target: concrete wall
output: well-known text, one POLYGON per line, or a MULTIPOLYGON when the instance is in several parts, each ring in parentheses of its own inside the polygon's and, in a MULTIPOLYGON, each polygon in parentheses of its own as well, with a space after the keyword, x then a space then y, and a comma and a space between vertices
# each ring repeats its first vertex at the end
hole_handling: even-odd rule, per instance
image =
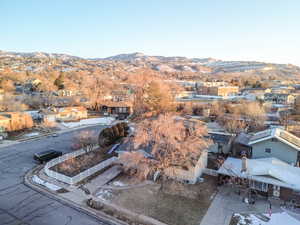
POLYGON ((65 154, 57 158, 53 159, 47 163, 46 164, 44 168, 44 171, 48 176, 68 184, 72 185, 77 183, 86 178, 103 169, 109 166, 117 160, 117 157, 112 157, 103 161, 96 165, 80 173, 75 176, 71 177, 65 175, 52 170, 50 168, 58 164, 75 157, 79 155, 85 154, 85 150, 81 149, 67 154, 65 154))
POLYGON ((273 142, 275 141, 269 140, 263 141, 252 145, 252 158, 258 158, 275 157, 288 163, 291 164, 295 165, 297 161, 297 155, 298 151, 290 146, 284 143, 279 141, 280 140, 273 142), (271 153, 266 152, 265 150, 266 148, 270 148, 271 149, 271 153))

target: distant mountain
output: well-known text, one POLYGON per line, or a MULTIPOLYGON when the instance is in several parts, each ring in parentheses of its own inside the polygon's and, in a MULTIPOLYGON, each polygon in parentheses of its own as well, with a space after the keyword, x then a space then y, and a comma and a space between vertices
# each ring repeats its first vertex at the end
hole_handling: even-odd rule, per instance
POLYGON ((64 54, 37 52, 27 53, 0 51, 0 71, 5 68, 9 68, 15 71, 23 71, 40 72, 46 70, 52 69, 60 71, 76 71, 85 70, 92 71, 96 69, 115 70, 120 72, 133 71, 139 68, 148 68, 163 73, 180 73, 195 74, 195 76, 203 74, 208 75, 226 74, 239 73, 254 74, 262 76, 267 75, 269 76, 273 74, 283 78, 300 77, 300 68, 296 66, 288 64, 278 64, 250 61, 224 61, 211 58, 191 58, 175 56, 174 57, 156 56, 149 56, 138 52, 127 54, 121 54, 105 58, 93 58, 87 59, 75 56, 64 54))
POLYGON ((41 52, 31 52, 27 53, 19 52, 15 52, 1 51, 0 49, 0 58, 8 57, 12 57, 22 58, 20 57, 27 58, 53 58, 65 60, 69 60, 80 59, 80 57, 68 55, 66 54, 49 53, 41 52))

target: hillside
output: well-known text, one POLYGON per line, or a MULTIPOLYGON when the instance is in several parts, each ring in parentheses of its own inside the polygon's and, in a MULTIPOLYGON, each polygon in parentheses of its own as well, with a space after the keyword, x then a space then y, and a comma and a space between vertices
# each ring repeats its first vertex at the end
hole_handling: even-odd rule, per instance
POLYGON ((74 71, 87 71, 92 72, 96 70, 106 71, 131 72, 143 68, 149 69, 172 76, 175 74, 181 74, 180 78, 187 76, 192 78, 223 75, 236 75, 240 76, 253 74, 263 78, 271 76, 282 79, 298 79, 300 74, 300 68, 296 66, 288 64, 276 64, 251 61, 224 61, 211 58, 190 58, 174 56, 175 57, 153 56, 149 56, 142 53, 122 54, 105 58, 93 58, 87 59, 71 55, 39 52, 25 53, 0 51, 0 72, 9 69, 15 72, 24 72, 37 73, 46 72, 51 70, 67 72, 74 71))

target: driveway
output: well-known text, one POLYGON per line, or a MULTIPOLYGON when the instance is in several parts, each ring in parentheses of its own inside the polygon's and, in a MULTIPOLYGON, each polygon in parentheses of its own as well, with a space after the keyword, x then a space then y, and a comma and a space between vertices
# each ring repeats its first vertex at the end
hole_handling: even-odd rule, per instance
MULTIPOLYGON (((269 206, 269 202, 264 199, 258 199, 254 205, 250 205, 243 202, 243 196, 235 194, 235 189, 229 186, 222 186, 219 190, 213 201, 210 206, 206 214, 200 223, 200 225, 229 225, 233 213, 264 213, 262 214, 268 213, 269 206)), ((274 202, 272 205, 272 213, 281 212, 280 205, 274 202)))
POLYGON ((24 225, 106 225, 114 224, 114 223, 100 219, 93 218, 66 205, 62 204, 39 193, 31 189, 23 184, 23 178, 26 172, 34 167, 36 164, 33 159, 33 154, 42 151, 52 148, 62 151, 64 153, 71 152, 70 148, 74 134, 81 130, 89 130, 100 131, 104 126, 96 126, 94 127, 85 128, 61 134, 57 137, 44 137, 40 139, 26 142, 6 147, 0 149, 0 221, 1 225, 11 225, 13 224, 24 225))

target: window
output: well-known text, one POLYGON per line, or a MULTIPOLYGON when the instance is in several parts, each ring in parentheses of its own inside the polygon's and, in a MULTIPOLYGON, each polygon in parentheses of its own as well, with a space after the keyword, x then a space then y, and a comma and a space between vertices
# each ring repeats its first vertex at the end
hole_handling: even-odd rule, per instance
POLYGON ((270 148, 266 148, 265 151, 267 153, 271 153, 271 149, 270 148))
POLYGON ((267 192, 268 190, 268 184, 266 183, 264 183, 256 181, 250 180, 250 188, 260 191, 267 192))
POLYGON ((278 139, 276 138, 272 138, 271 141, 274 142, 278 142, 278 139))

